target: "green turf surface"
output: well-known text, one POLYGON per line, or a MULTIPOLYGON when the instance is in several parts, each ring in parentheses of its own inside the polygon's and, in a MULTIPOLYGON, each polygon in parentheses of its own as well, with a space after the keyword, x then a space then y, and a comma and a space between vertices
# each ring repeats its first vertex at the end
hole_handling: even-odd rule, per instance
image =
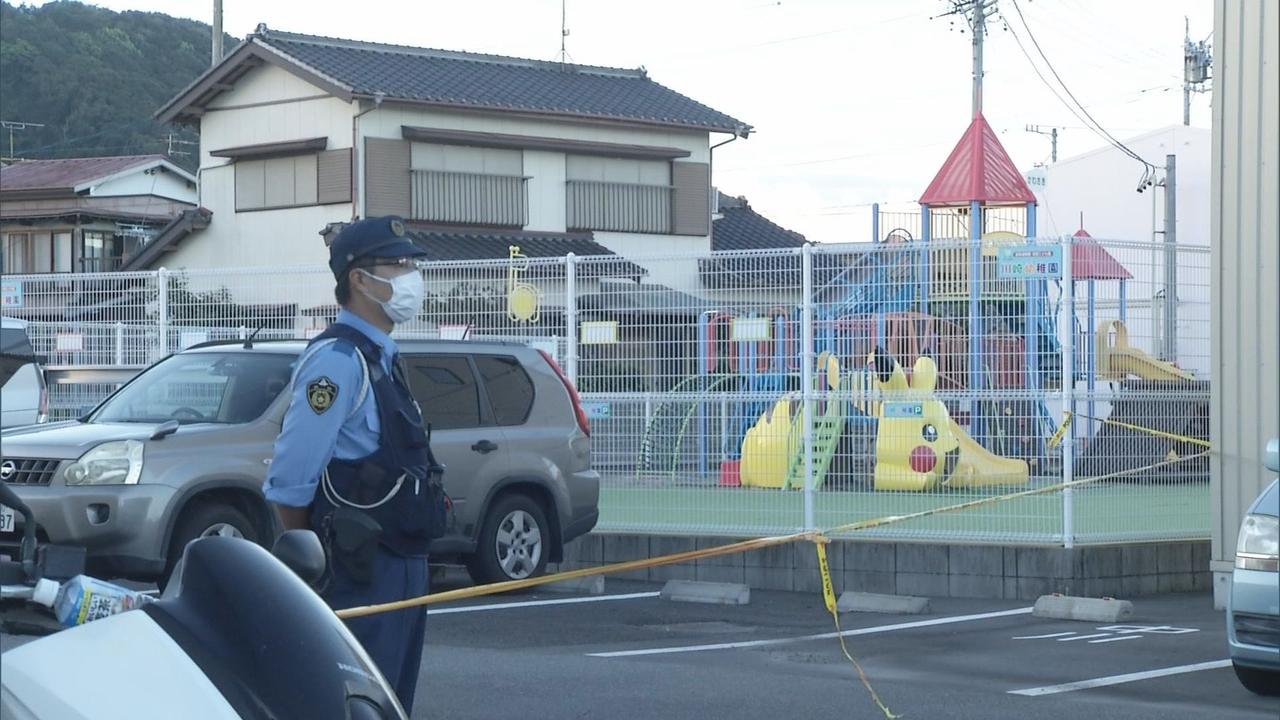
MULTIPOLYGON (((802 492, 752 488, 729 488, 653 483, 640 487, 628 480, 606 478, 601 487, 599 530, 690 534, 765 535, 794 531, 804 526, 804 497, 802 492)), ((1208 537, 1210 532, 1210 504, 1208 483, 1186 483, 1161 485, 1109 484, 1073 489, 1072 498, 1074 535, 1077 543, 1208 537)), ((1059 543, 1063 524, 1063 495, 1055 493, 1012 500, 953 513, 946 513, 863 532, 866 536, 883 538, 1045 543, 1059 543)), ((814 494, 815 524, 821 528, 891 515, 903 515, 1015 491, 1022 488, 991 488, 978 490, 921 493, 823 490, 814 494)))

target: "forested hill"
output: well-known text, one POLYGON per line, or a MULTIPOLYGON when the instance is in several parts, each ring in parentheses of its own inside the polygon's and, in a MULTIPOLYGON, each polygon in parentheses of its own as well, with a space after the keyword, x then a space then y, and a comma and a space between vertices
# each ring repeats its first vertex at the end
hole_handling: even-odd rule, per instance
MULTIPOLYGON (((150 12, 118 12, 66 0, 36 7, 0 3, 0 120, 44 125, 13 131, 13 155, 27 159, 155 153, 165 153, 169 148, 168 134, 172 131, 179 140, 194 141, 198 137, 189 129, 164 126, 151 119, 152 113, 210 66, 210 25, 150 12)), ((174 143, 172 149, 190 154, 173 156, 174 161, 191 170, 197 162, 196 146, 174 143)), ((8 128, 0 132, 0 157, 10 157, 8 128)), ((228 35, 223 42, 228 51, 237 41, 228 35)))

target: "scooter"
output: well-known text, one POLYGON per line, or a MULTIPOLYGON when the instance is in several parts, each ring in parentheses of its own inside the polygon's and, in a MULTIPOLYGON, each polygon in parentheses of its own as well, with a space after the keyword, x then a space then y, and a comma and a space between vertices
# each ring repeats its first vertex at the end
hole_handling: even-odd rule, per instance
MULTIPOLYGON (((316 535, 305 529, 282 533, 270 553, 250 541, 212 536, 189 543, 162 597, 143 606, 34 640, 0 655, 0 720, 172 720, 408 720, 392 689, 360 644, 311 587, 325 571, 325 554, 316 535)), ((18 560, 0 561, 0 579, 7 599, 18 599, 40 579, 34 517, 7 485, 0 481, 0 503, 23 515, 24 531, 18 560)))

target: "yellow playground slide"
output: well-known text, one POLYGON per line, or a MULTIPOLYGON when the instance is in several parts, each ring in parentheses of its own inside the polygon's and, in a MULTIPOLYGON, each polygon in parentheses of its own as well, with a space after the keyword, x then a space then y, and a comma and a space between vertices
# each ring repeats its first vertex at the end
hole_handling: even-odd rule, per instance
POLYGON ((1025 460, 997 456, 979 444, 951 418, 945 405, 934 396, 937 373, 935 362, 927 356, 916 360, 910 382, 899 364, 887 358, 874 358, 885 399, 881 405, 877 431, 874 485, 877 490, 917 491, 997 485, 1020 485, 1028 482, 1029 470, 1025 460))
POLYGON ((1144 352, 1128 344, 1127 329, 1124 323, 1118 320, 1110 320, 1101 322, 1096 332, 1096 350, 1099 375, 1105 378, 1122 380, 1132 376, 1148 380, 1193 380, 1194 375, 1170 363, 1159 360, 1144 352))
POLYGON ((995 485, 1018 485, 1027 483, 1029 473, 1027 464, 1024 460, 1004 457, 992 453, 978 443, 953 420, 950 420, 951 431, 956 437, 960 453, 956 468, 944 483, 948 487, 973 487, 995 485))

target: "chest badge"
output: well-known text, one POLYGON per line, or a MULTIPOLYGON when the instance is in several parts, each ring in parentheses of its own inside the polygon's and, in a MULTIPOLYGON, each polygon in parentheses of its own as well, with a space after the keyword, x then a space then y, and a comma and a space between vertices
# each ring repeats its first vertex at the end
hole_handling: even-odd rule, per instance
POLYGON ((323 414, 332 407, 339 391, 339 387, 326 377, 322 377, 306 385, 306 394, 309 406, 317 414, 323 414))

